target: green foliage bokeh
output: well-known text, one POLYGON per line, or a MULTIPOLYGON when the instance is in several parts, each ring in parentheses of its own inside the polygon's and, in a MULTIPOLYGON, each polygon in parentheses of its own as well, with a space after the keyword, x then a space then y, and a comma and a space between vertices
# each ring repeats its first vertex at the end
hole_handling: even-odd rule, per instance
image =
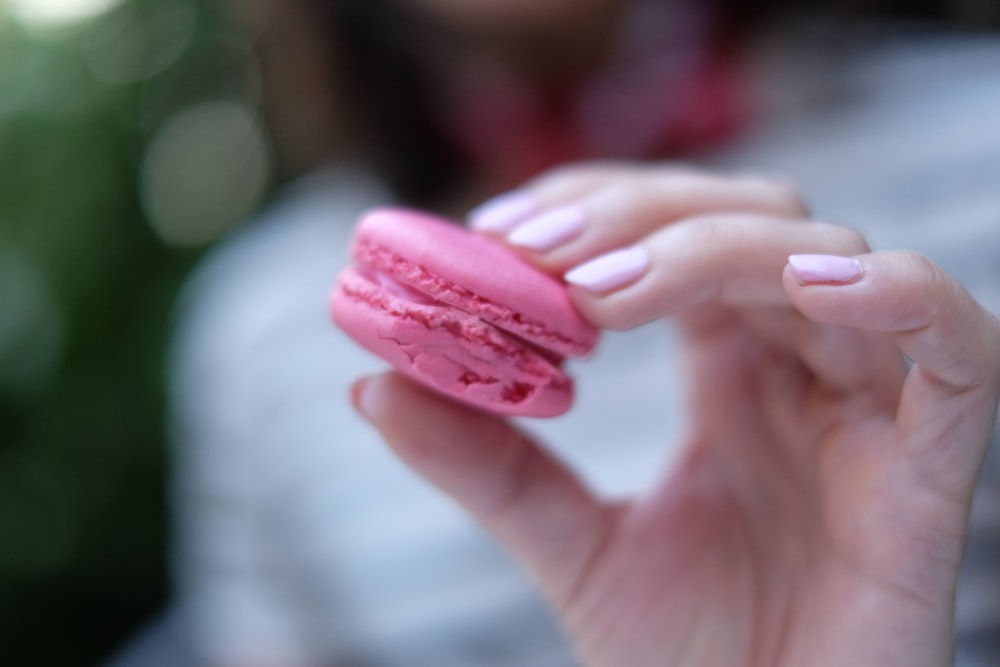
POLYGON ((140 162, 151 134, 171 113, 204 97, 241 97, 246 77, 222 49, 198 48, 235 30, 202 3, 189 2, 193 23, 174 28, 159 9, 177 9, 177 0, 133 0, 88 23, 39 34, 0 12, 0 665, 84 665, 97 663, 162 608, 167 598, 167 455, 164 439, 164 369, 173 300, 200 249, 168 247, 146 221, 139 195, 140 162), (187 47, 164 68, 114 83, 95 76, 86 50, 127 13, 132 56, 154 63, 171 41, 165 31, 184 28, 187 47))

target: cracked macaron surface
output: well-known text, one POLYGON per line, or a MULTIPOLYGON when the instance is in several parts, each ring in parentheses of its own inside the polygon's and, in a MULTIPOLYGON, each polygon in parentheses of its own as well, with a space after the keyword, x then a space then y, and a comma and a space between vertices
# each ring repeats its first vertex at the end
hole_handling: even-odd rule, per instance
POLYGON ((562 358, 590 353, 598 339, 598 331, 575 311, 561 282, 533 268, 491 240, 425 214, 399 209, 380 209, 367 214, 359 224, 352 251, 357 265, 341 271, 332 299, 333 319, 348 335, 404 373, 452 397, 503 414, 545 417, 560 415, 572 405, 572 380, 561 370, 562 358))

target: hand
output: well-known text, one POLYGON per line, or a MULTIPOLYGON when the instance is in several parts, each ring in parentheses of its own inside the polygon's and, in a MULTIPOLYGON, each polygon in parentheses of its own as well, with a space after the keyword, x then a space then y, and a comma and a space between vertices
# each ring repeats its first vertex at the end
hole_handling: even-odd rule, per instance
POLYGON ((620 330, 666 315, 683 331, 688 373, 690 430, 678 461, 656 486, 630 500, 610 502, 596 497, 540 446, 504 420, 449 402, 392 373, 356 384, 354 403, 410 466, 464 505, 522 562, 548 597, 585 664, 595 666, 925 666, 951 665, 955 582, 964 544, 972 489, 985 452, 1000 393, 1000 326, 958 284, 925 258, 908 252, 870 253, 857 232, 805 219, 805 209, 787 187, 757 180, 731 179, 659 169, 597 166, 561 170, 522 189, 519 212, 550 213, 548 223, 535 216, 511 242, 548 236, 548 241, 520 251, 545 270, 570 273, 572 296, 582 313, 600 326, 620 330))

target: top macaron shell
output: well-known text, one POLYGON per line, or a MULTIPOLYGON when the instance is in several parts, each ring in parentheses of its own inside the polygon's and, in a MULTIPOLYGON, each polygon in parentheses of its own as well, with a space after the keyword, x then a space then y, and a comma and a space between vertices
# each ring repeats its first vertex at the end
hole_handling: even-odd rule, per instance
POLYGON ((378 209, 366 215, 360 222, 355 238, 353 253, 358 264, 374 268, 434 299, 458 308, 559 356, 581 356, 590 352, 598 342, 599 331, 576 312, 562 283, 532 267, 495 242, 457 226, 418 212, 401 209, 378 209))

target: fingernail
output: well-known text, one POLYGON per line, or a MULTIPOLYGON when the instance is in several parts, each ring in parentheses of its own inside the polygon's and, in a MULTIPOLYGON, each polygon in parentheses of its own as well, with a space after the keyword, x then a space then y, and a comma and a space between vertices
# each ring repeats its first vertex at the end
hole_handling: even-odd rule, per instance
POLYGON ((498 196, 489 200, 470 211, 467 217, 470 227, 477 230, 503 233, 510 230, 516 225, 532 215, 536 210, 536 204, 533 198, 523 193, 515 191, 498 196))
POLYGON ((514 245, 526 247, 542 251, 550 250, 577 235, 583 227, 584 221, 584 210, 578 206, 566 206, 554 209, 530 219, 515 228, 508 236, 508 242, 514 245))
POLYGON ((378 396, 379 391, 377 387, 373 387, 373 378, 365 377, 356 381, 351 388, 351 401, 356 411, 367 420, 371 421, 378 415, 380 400, 378 396))
POLYGON ((648 269, 649 261, 646 253, 640 246, 633 246, 605 254, 576 267, 565 274, 564 278, 568 282, 598 293, 605 292, 622 286, 636 279, 648 269))
POLYGON ((854 282, 861 276, 862 270, 860 262, 854 258, 829 255, 800 254, 789 256, 788 263, 797 280, 803 284, 814 284, 818 283, 835 284, 846 284, 854 282))

